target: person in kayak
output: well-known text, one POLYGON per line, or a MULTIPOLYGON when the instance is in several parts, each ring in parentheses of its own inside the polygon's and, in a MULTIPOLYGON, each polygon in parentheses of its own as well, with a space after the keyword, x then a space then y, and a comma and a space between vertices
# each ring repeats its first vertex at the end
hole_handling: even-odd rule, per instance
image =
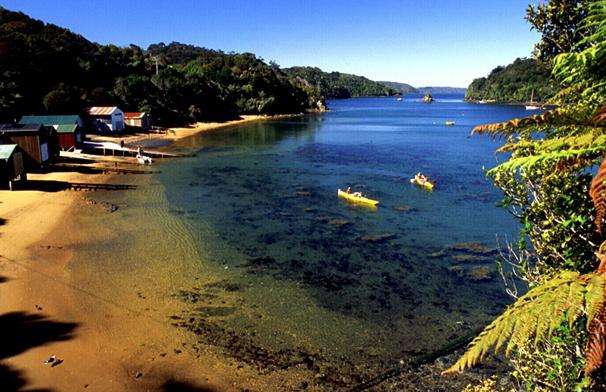
POLYGON ((416 179, 419 184, 423 185, 428 181, 427 177, 420 173, 420 172, 418 173, 417 173, 415 177, 416 179))

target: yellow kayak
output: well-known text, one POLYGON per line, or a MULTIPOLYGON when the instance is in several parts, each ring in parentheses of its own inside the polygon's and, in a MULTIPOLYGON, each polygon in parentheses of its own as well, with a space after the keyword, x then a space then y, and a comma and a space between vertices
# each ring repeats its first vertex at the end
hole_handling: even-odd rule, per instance
POLYGON ((377 206, 379 203, 379 201, 371 199, 361 196, 354 195, 353 193, 348 193, 339 189, 338 190, 338 197, 340 197, 354 203, 358 203, 367 205, 372 206, 377 206))
POLYGON ((428 181, 423 182, 419 181, 416 177, 410 180, 411 183, 424 188, 429 191, 432 191, 434 187, 434 184, 428 181))

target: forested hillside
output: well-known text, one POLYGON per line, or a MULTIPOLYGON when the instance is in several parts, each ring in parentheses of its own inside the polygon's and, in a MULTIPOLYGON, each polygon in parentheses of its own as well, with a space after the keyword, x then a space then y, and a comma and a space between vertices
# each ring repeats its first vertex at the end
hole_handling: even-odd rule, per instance
POLYGON ((361 76, 354 75, 336 72, 325 72, 318 68, 314 67, 293 67, 282 69, 286 74, 292 77, 305 82, 310 87, 318 89, 322 97, 327 98, 347 98, 367 96, 376 96, 395 95, 397 91, 384 85, 380 82, 373 81, 361 76))
POLYGON ((0 7, 0 82, 0 121, 11 121, 23 114, 40 113, 64 113, 79 112, 89 105, 118 105, 125 111, 149 111, 157 122, 167 124, 183 123, 214 118, 227 118, 243 113, 259 113, 266 114, 299 112, 316 107, 320 96, 314 88, 286 75, 278 67, 267 64, 253 54, 230 54, 178 43, 151 45, 148 50, 132 45, 128 47, 96 44, 68 30, 33 19, 22 13, 13 12, 0 7))
POLYGON ((538 102, 544 102, 555 94, 557 90, 550 76, 550 70, 546 68, 534 59, 516 59, 513 63, 505 67, 501 66, 496 68, 486 77, 475 79, 467 89, 466 99, 471 101, 488 100, 493 100, 497 102, 527 102, 531 100, 532 91, 534 90, 534 100, 538 102))
POLYGON ((380 81, 379 83, 383 84, 389 88, 396 90, 397 92, 401 94, 416 93, 417 89, 410 85, 405 83, 398 82, 380 81))

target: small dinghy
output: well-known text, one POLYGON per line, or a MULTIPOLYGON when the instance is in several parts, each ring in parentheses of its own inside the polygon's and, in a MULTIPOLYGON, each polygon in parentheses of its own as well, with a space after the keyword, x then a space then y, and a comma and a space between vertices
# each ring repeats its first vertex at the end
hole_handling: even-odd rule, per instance
POLYGON ((142 165, 151 165, 153 161, 151 157, 139 154, 136 157, 138 163, 142 165))

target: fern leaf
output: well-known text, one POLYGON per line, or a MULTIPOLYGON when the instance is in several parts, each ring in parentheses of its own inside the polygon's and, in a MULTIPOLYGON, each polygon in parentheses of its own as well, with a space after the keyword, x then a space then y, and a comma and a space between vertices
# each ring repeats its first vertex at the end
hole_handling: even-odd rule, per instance
POLYGON ((602 306, 600 313, 591 321, 589 329, 589 339, 586 354, 586 359, 585 374, 588 375, 601 368, 604 364, 606 359, 605 355, 606 351, 606 307, 602 306))
POLYGON ((605 281, 606 280, 603 275, 592 275, 587 284, 586 301, 586 311, 588 320, 593 320, 596 316, 603 306, 606 300, 604 297, 606 289, 605 281))
POLYGON ((606 217, 606 159, 604 159, 598 171, 593 179, 590 190, 590 196, 593 201, 596 213, 595 219, 595 223, 598 233, 602 234, 602 228, 603 222, 606 217))
MULTIPOLYGON (((584 312, 590 313, 588 321, 592 322, 597 308, 604 311, 604 276, 595 274, 580 276, 578 272, 566 271, 558 276, 532 289, 504 311, 499 317, 486 327, 482 333, 473 340, 465 354, 450 368, 443 373, 449 373, 463 370, 474 365, 483 359, 489 351, 498 351, 507 341, 506 356, 518 346, 535 344, 539 341, 550 337, 565 315, 571 325, 584 312)), ((606 328, 606 324, 596 326, 600 332, 602 327, 606 328)), ((601 346, 597 345, 595 351, 597 356, 601 346)), ((601 342, 596 340, 597 344, 601 342)))

